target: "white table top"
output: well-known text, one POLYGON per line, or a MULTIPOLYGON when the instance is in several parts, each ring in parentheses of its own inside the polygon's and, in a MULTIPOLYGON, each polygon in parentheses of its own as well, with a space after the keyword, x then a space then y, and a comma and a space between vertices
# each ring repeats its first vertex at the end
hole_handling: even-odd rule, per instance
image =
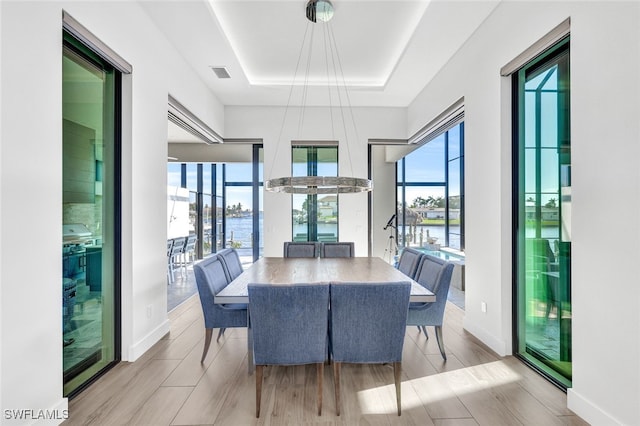
POLYGON ((214 300, 217 304, 240 303, 248 303, 248 292, 247 287, 249 283, 292 284, 298 283, 337 282, 389 282, 408 281, 412 284, 410 302, 435 302, 435 295, 380 258, 376 257, 330 258, 285 258, 265 257, 260 259, 233 281, 224 289, 215 296, 214 300))

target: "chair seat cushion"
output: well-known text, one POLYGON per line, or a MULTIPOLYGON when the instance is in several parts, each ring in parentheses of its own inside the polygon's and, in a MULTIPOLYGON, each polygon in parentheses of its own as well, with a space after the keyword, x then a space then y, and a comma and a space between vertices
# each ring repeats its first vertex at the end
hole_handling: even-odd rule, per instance
POLYGON ((233 304, 224 304, 220 305, 225 309, 234 310, 247 310, 248 306, 247 304, 237 303, 233 304))
POLYGON ((430 302, 410 302, 409 307, 409 309, 423 309, 427 307, 433 303, 430 302))

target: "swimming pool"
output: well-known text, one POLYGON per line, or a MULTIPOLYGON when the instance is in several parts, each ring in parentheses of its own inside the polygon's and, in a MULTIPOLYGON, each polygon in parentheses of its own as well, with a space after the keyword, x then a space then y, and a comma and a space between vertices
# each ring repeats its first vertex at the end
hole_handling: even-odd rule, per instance
POLYGON ((459 255, 448 251, 438 250, 432 250, 428 248, 422 247, 412 247, 415 249, 427 254, 444 259, 450 261, 456 261, 464 263, 465 256, 459 255))
POLYGON ((451 286, 459 290, 464 291, 465 289, 465 256, 447 251, 439 250, 435 250, 425 247, 413 247, 413 248, 426 254, 441 258, 454 264, 454 268, 451 280, 451 286))

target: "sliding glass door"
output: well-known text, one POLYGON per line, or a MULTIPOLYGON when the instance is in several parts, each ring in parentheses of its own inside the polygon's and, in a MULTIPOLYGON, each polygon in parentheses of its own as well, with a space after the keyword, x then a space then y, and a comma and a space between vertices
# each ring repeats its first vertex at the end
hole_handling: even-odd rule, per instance
POLYGON ((101 58, 65 32, 63 54, 63 142, 62 247, 63 259, 61 283, 63 291, 62 306, 64 395, 71 395, 119 357, 119 340, 116 321, 119 304, 118 290, 119 274, 117 269, 119 252, 119 139, 118 128, 120 73, 101 58))
POLYGON ((569 84, 569 41, 567 38, 514 75, 515 124, 514 157, 514 196, 515 285, 515 332, 516 354, 563 387, 571 386, 572 368, 571 343, 571 231, 570 227, 571 179, 569 84))

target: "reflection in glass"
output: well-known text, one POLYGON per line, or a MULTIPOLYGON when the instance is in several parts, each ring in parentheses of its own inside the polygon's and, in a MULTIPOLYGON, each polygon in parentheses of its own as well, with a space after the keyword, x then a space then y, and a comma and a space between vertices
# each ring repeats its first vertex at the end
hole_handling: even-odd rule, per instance
POLYGON ((62 65, 63 133, 62 256, 62 282, 63 340, 61 344, 63 352, 63 393, 67 397, 117 358, 116 349, 115 312, 117 303, 115 270, 118 235, 115 221, 118 167, 115 155, 116 150, 115 97, 118 85, 118 74, 106 63, 65 33, 62 65))
POLYGON ((570 258, 571 242, 561 231, 563 211, 569 208, 560 202, 570 185, 569 179, 561 180, 561 170, 570 167, 569 140, 569 62, 568 40, 563 42, 549 54, 518 72, 514 80, 518 86, 519 107, 518 114, 518 131, 520 136, 517 142, 518 164, 517 174, 519 184, 517 190, 518 207, 517 252, 517 282, 515 291, 517 295, 517 354, 525 360, 534 365, 561 386, 570 387, 572 377, 571 332, 570 258))

